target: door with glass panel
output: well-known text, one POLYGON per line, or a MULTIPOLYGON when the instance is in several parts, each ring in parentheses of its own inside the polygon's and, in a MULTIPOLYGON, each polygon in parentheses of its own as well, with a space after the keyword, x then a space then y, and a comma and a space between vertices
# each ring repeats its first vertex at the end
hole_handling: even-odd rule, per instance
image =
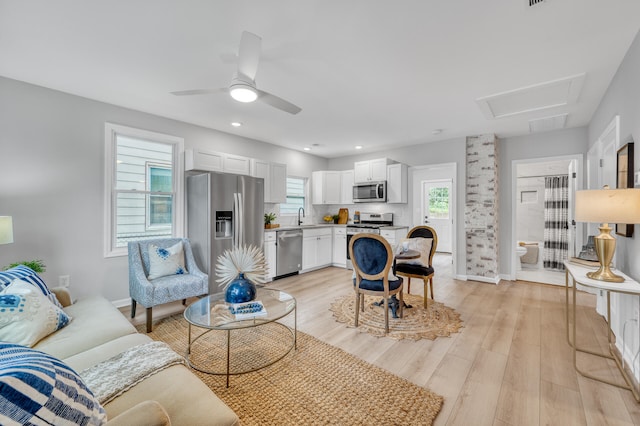
POLYGON ((422 224, 431 227, 435 230, 438 237, 437 252, 452 252, 452 224, 453 218, 451 209, 452 207, 452 180, 432 180, 428 181, 422 181, 422 224))

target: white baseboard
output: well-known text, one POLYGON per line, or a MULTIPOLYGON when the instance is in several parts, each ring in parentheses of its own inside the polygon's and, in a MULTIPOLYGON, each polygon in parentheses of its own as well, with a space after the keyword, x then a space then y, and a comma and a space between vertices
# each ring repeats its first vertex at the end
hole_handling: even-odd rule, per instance
POLYGON ((465 275, 456 275, 455 278, 456 280, 467 281, 467 276, 465 275))
POLYGON ((467 280, 484 282, 493 284, 497 285, 501 279, 499 275, 493 278, 489 277, 478 276, 468 275, 467 280))
POLYGON ((127 307, 131 305, 131 299, 129 298, 125 298, 127 299, 123 299, 112 301, 111 303, 117 308, 127 307))
POLYGON ((516 277, 514 275, 508 274, 499 274, 500 280, 512 281, 516 281, 516 277))

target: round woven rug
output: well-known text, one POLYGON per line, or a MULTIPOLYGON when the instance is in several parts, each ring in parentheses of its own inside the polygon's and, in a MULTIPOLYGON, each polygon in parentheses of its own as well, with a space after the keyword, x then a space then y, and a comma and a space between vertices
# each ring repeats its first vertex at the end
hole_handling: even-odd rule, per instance
MULTIPOLYGON (((423 306, 423 300, 422 296, 406 294, 403 300, 413 308, 404 308, 403 318, 393 318, 389 311, 389 333, 385 334, 384 306, 375 306, 374 302, 380 302, 381 297, 365 296, 365 307, 364 312, 360 311, 358 329, 378 337, 386 336, 397 339, 407 339, 418 340, 423 338, 433 340, 438 337, 448 337, 452 333, 456 333, 463 325, 460 315, 453 309, 439 302, 429 299, 427 310, 423 306)), ((332 304, 330 309, 333 313, 334 318, 339 322, 346 323, 348 327, 354 328, 355 314, 355 294, 351 293, 336 300, 332 304)))

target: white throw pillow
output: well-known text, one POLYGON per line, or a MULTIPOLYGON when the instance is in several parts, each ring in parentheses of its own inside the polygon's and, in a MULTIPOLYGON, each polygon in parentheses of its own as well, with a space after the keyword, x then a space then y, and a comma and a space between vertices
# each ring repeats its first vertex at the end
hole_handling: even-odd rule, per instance
POLYGON ((150 269, 148 277, 150 280, 170 275, 175 275, 186 274, 188 273, 185 267, 184 255, 182 242, 181 241, 167 248, 161 248, 151 244, 149 246, 149 255, 150 269))
POLYGON ((416 259, 405 260, 397 259, 396 264, 404 263, 416 265, 424 267, 429 267, 429 257, 433 240, 432 238, 416 237, 414 238, 407 238, 402 240, 402 242, 408 242, 409 249, 419 251, 421 254, 420 258, 416 259))
POLYGON ((32 347, 40 340, 68 324, 71 319, 64 311, 56 306, 32 284, 16 278, 10 285, 0 292, 0 341, 8 342, 32 347))

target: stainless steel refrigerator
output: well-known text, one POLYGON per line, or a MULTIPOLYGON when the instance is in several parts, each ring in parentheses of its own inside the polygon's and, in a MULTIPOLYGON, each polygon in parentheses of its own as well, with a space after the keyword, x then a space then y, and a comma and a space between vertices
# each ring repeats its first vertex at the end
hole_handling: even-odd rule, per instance
POLYGON ((209 275, 209 293, 216 293, 220 291, 216 282, 215 267, 218 257, 226 250, 242 244, 263 248, 264 228, 264 179, 240 175, 210 172, 201 174, 187 176, 187 232, 196 262, 201 269, 209 275))

